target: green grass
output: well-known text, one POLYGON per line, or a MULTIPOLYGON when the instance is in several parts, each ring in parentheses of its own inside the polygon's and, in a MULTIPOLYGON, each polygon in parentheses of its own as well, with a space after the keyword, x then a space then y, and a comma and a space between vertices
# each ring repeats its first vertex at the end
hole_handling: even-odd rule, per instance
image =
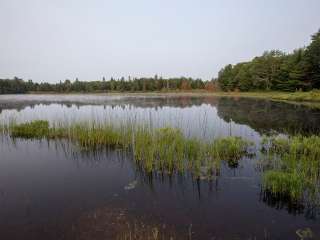
POLYGON ((43 139, 66 139, 71 141, 82 150, 87 151, 108 148, 114 148, 132 152, 135 162, 143 168, 147 173, 156 172, 160 172, 169 174, 180 173, 190 170, 196 178, 209 178, 211 174, 219 170, 222 161, 226 161, 231 166, 238 163, 239 160, 247 154, 250 143, 239 137, 229 137, 217 139, 208 142, 195 138, 188 138, 184 136, 180 129, 168 127, 157 129, 152 129, 146 126, 139 126, 127 124, 120 125, 88 123, 74 124, 67 126, 60 124, 50 126, 47 121, 38 120, 26 123, 18 124, 12 123, 5 127, 6 131, 12 138, 43 139))
POLYGON ((256 98, 271 99, 285 101, 307 102, 320 102, 320 90, 311 90, 313 91, 304 92, 300 91, 292 92, 267 91, 253 92, 214 92, 210 94, 212 95, 220 96, 241 97, 249 97, 256 98))
POLYGON ((11 130, 11 136, 13 137, 30 138, 34 138, 39 139, 49 135, 49 124, 47 121, 37 120, 39 121, 35 121, 27 123, 16 125, 13 126, 11 130))
MULTIPOLYGON (((219 173, 222 162, 226 162, 230 167, 236 167, 240 159, 248 155, 251 143, 239 137, 226 137, 206 141, 196 138, 186 138, 180 129, 170 127, 154 129, 147 126, 130 124, 101 124, 84 122, 67 125, 61 124, 50 125, 47 121, 38 120, 19 124, 13 122, 1 126, 2 132, 13 138, 40 139, 65 139, 70 141, 82 151, 87 151, 111 148, 131 153, 136 164, 148 173, 183 174, 187 171, 191 172, 194 177, 200 179, 210 179, 219 173)), ((263 152, 267 157, 261 160, 265 166, 262 178, 262 187, 278 196, 288 196, 294 200, 302 200, 307 197, 320 198, 320 136, 306 136, 299 135, 288 137, 268 137, 263 139, 263 152)))
POLYGON ((243 157, 243 156, 247 151, 248 145, 252 145, 249 142, 245 141, 243 141, 243 139, 239 137, 227 137, 225 138, 217 139, 210 145, 210 149, 209 149, 211 156, 218 159, 227 161, 230 165, 233 165, 238 163, 239 159, 243 157))
POLYGON ((265 172, 263 176, 263 187, 271 192, 276 195, 284 196, 288 196, 292 199, 296 200, 301 198, 304 192, 304 182, 302 178, 301 180, 301 176, 295 173, 289 173, 278 170, 271 170, 266 172, 265 172))
MULTIPOLYGON (((46 121, 39 120, 30 122, 18 124, 12 122, 7 125, 1 125, 2 132, 9 135, 13 138, 40 139, 65 139, 70 141, 82 151, 89 151, 109 148, 122 150, 132 154, 135 162, 148 173, 157 172, 169 174, 184 173, 189 170, 195 178, 209 179, 218 173, 222 162, 226 162, 231 167, 236 167, 240 159, 248 154, 251 143, 239 137, 226 137, 206 141, 196 138, 186 138, 180 129, 170 127, 155 129, 145 126, 130 124, 101 124, 84 122, 69 125, 59 124, 51 125, 46 121)), ((263 140, 264 152, 267 156, 264 162, 266 167, 262 178, 263 188, 279 195, 283 194, 297 200, 303 198, 306 193, 310 196, 318 196, 320 183, 320 136, 304 136, 298 135, 290 137, 268 137, 263 140)))
POLYGON ((271 137, 263 142, 268 145, 268 149, 266 153, 269 159, 273 161, 265 172, 263 178, 263 185, 265 189, 267 189, 276 194, 288 194, 292 198, 297 200, 303 198, 305 193, 306 195, 314 197, 319 197, 320 175, 320 136, 303 136, 300 135, 287 138, 283 137, 271 137))
POLYGON ((299 92, 301 91, 290 93, 279 93, 272 95, 273 100, 274 99, 290 101, 298 101, 315 102, 319 102, 320 100, 320 91, 318 90, 312 90, 314 91, 304 92, 299 92))

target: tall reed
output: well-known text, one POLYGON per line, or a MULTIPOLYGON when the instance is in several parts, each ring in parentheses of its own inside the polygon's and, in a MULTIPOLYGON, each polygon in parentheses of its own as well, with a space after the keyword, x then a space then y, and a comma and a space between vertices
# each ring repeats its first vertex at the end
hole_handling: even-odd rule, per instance
POLYGON ((269 165, 264 174, 263 183, 264 188, 267 189, 276 194, 285 194, 289 195, 294 199, 302 199, 306 197, 305 195, 314 199, 319 198, 320 174, 320 136, 307 136, 296 135, 298 136, 286 137, 272 137, 264 140, 265 149, 267 149, 266 153, 269 159, 270 159, 274 162, 269 165))
POLYGON ((198 178, 206 178, 215 171, 219 169, 222 161, 227 161, 231 165, 237 162, 248 153, 250 143, 239 137, 230 137, 215 139, 210 142, 195 138, 189 138, 185 137, 180 129, 168 127, 156 129, 146 126, 129 123, 117 125, 109 123, 105 124, 90 122, 78 123, 69 125, 57 124, 50 126, 47 121, 39 120, 20 124, 13 123, 6 127, 8 135, 14 138, 53 139, 66 139, 71 141, 82 150, 96 150, 100 148, 113 148, 122 150, 132 152, 135 162, 140 165, 146 172, 160 172, 170 174, 177 173, 183 173, 187 170, 191 170, 194 176, 198 178))

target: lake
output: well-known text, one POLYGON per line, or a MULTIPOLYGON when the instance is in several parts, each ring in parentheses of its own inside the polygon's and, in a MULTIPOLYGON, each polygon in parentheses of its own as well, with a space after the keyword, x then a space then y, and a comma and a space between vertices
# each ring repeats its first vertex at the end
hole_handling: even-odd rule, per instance
POLYGON ((262 189, 261 182, 261 169, 259 164, 262 157, 259 149, 263 136, 273 135, 288 136, 296 134, 310 135, 320 133, 320 109, 294 104, 249 98, 233 98, 206 96, 134 95, 0 95, 0 123, 8 123, 13 121, 20 123, 41 119, 53 124, 61 123, 70 124, 77 122, 111 122, 118 124, 130 121, 156 128, 171 127, 179 128, 187 138, 195 137, 204 141, 230 136, 238 136, 253 142, 252 155, 243 157, 237 165, 222 164, 219 174, 213 179, 196 179, 190 174, 148 174, 136 165, 131 154, 120 150, 78 151, 68 140, 42 140, 15 138, 2 134, 0 144, 0 239, 109 239, 115 237, 111 231, 123 231, 125 222, 156 226, 160 226, 178 239, 301 239, 301 232, 312 233, 314 239, 320 239, 320 205, 311 205, 306 202, 293 202, 285 198, 276 198, 262 189), (113 219, 125 215, 125 220, 119 221, 113 219))

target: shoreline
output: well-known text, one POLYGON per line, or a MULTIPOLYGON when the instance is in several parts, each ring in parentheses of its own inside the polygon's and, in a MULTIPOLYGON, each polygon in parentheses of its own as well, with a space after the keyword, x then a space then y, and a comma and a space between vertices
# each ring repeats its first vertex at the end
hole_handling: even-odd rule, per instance
POLYGON ((169 91, 139 92, 120 92, 116 91, 108 92, 30 92, 20 95, 32 95, 30 94, 39 95, 93 95, 106 95, 117 96, 121 95, 134 96, 189 96, 199 97, 204 96, 230 97, 238 97, 255 98, 277 100, 285 101, 304 102, 320 102, 320 90, 315 90, 307 92, 281 92, 277 91, 263 92, 238 92, 206 91, 169 91))
POLYGON ((20 94, 0 94, 0 96, 11 95, 62 95, 86 95, 109 96, 117 96, 140 97, 220 97, 243 98, 264 99, 273 101, 290 103, 291 104, 302 105, 314 108, 320 109, 320 90, 315 90, 307 92, 280 92, 276 91, 264 92, 230 92, 214 91, 216 92, 191 90, 192 91, 171 91, 137 92, 120 92, 116 91, 110 92, 31 92, 20 94))

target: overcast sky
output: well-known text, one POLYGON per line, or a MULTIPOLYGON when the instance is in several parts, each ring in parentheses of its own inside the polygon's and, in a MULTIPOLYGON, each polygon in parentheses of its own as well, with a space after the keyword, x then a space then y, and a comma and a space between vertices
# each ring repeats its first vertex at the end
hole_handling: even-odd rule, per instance
POLYGON ((0 0, 0 78, 11 78, 15 76, 36 81, 44 81, 55 82, 66 79, 93 80, 112 77, 130 76, 134 77, 160 75, 164 77, 182 76, 199 77, 207 79, 217 76, 219 69, 227 64, 250 60, 254 56, 262 54, 264 50, 278 49, 288 51, 307 45, 310 41, 310 36, 320 28, 320 0, 169 0, 0 0))

